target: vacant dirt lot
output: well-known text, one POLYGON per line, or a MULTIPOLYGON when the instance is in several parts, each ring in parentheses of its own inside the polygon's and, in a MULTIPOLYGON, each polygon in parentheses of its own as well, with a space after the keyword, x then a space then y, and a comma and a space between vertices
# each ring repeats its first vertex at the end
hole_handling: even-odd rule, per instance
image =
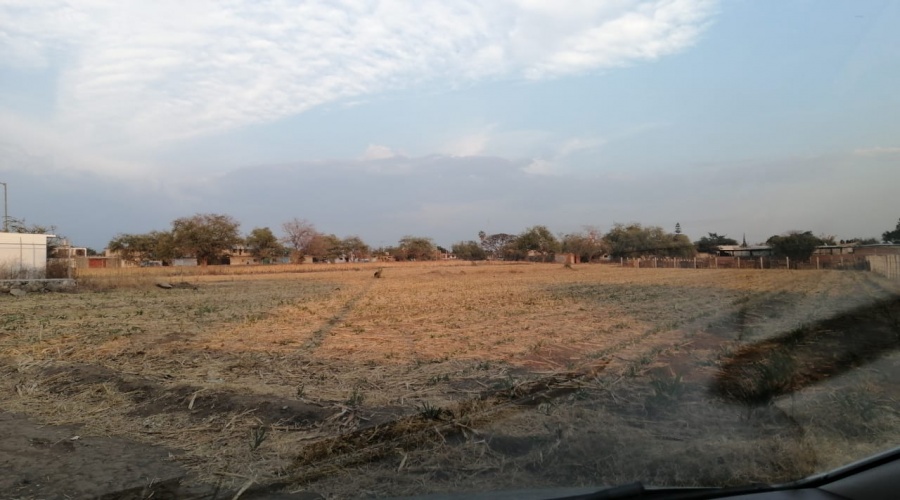
POLYGON ((569 269, 557 264, 478 265, 456 263, 392 265, 376 280, 373 266, 306 266, 306 272, 277 273, 275 267, 197 275, 163 276, 169 269, 86 275, 80 292, 0 296, 0 490, 18 497, 83 497, 118 490, 137 497, 156 491, 203 497, 215 489, 252 493, 266 488, 317 492, 327 497, 401 495, 436 491, 618 483, 637 480, 652 484, 705 485, 787 480, 849 461, 900 442, 900 308, 898 284, 865 272, 833 271, 637 269, 584 265, 569 269), (82 466, 59 471, 59 458, 69 454, 82 466), (157 280, 195 284, 166 290, 153 285, 157 280))

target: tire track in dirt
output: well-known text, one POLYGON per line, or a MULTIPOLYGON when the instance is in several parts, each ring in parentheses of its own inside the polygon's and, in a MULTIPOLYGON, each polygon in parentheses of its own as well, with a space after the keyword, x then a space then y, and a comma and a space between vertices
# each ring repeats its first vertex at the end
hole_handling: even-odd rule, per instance
POLYGON ((345 321, 347 316, 354 310, 357 304, 369 291, 374 285, 376 281, 371 281, 360 291, 349 299, 338 311, 321 326, 311 334, 310 338, 304 343, 298 351, 305 354, 313 354, 328 334, 336 327, 345 321))
MULTIPOLYGON (((810 298, 790 290, 776 290, 763 293, 746 293, 720 308, 705 310, 688 319, 663 327, 650 328, 632 338, 609 347, 592 355, 611 360, 605 375, 616 382, 623 377, 635 377, 658 362, 661 357, 673 361, 680 356, 672 354, 683 346, 695 344, 699 339, 705 349, 717 346, 721 348, 735 343, 742 344, 774 336, 781 332, 793 330, 801 325, 821 319, 814 309, 820 309, 831 304, 810 303, 810 298), (787 319, 791 313, 804 316, 805 320, 787 319)), ((714 353, 711 358, 700 360, 678 359, 678 364, 714 363, 719 355, 714 353)), ((692 373, 698 374, 706 372, 695 365, 692 373)), ((713 373, 705 373, 706 378, 712 380, 713 373)))

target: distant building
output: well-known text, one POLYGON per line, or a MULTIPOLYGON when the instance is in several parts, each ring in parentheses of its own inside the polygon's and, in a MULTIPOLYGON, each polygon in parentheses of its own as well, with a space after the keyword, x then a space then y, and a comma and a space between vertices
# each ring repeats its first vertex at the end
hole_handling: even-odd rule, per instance
POLYGON ((60 244, 53 248, 51 257, 59 259, 70 259, 78 257, 87 257, 87 248, 83 247, 73 247, 67 239, 63 239, 60 244))
POLYGON ((825 245, 817 246, 813 253, 815 255, 842 255, 855 253, 854 252, 855 245, 851 244, 841 244, 837 245, 825 245))
POLYGON ((230 250, 228 254, 228 260, 230 265, 240 265, 259 264, 261 261, 252 255, 250 249, 243 245, 235 245, 230 250))
POLYGON ((91 268, 110 268, 133 267, 135 263, 127 262, 118 257, 111 257, 96 255, 91 256, 82 256, 74 257, 70 259, 73 263, 73 267, 78 269, 91 268))
POLYGON ((579 263, 579 257, 574 253, 557 253, 554 257, 554 262, 564 264, 570 265, 579 263))
POLYGON ((748 246, 740 245, 720 245, 716 247, 718 256, 737 257, 753 257, 770 256, 774 253, 772 247, 767 245, 748 246))
POLYGON ((854 253, 858 255, 887 255, 900 254, 900 244, 873 244, 869 245, 860 245, 855 247, 854 253))
POLYGON ((47 262, 47 240, 56 235, 42 234, 28 234, 0 232, 0 279, 7 278, 42 278, 46 272, 47 262))
MULTIPOLYGON (((83 262, 89 262, 87 267, 98 268, 96 267, 109 268, 117 268, 138 267, 142 261, 142 254, 138 253, 130 260, 122 258, 123 252, 111 250, 107 248, 104 251, 102 256, 94 256, 83 262), (104 263, 94 257, 100 257, 107 260, 104 263)), ((78 259, 77 267, 84 267, 81 259, 78 259)))

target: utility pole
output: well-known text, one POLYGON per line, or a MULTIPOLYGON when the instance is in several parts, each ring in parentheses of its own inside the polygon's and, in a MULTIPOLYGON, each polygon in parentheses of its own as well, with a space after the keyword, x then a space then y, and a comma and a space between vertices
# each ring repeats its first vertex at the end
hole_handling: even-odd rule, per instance
POLYGON ((8 232, 8 224, 7 201, 7 184, 4 182, 0 182, 3 186, 4 196, 4 209, 3 228, 3 232, 8 232))

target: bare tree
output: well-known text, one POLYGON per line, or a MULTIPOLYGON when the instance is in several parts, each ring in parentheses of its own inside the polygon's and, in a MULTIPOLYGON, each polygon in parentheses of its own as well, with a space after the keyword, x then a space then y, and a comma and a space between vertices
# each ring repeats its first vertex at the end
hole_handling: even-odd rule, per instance
POLYGON ((313 224, 306 220, 296 217, 282 224, 282 228, 285 234, 283 239, 284 243, 293 249, 293 258, 298 261, 319 233, 313 224))

